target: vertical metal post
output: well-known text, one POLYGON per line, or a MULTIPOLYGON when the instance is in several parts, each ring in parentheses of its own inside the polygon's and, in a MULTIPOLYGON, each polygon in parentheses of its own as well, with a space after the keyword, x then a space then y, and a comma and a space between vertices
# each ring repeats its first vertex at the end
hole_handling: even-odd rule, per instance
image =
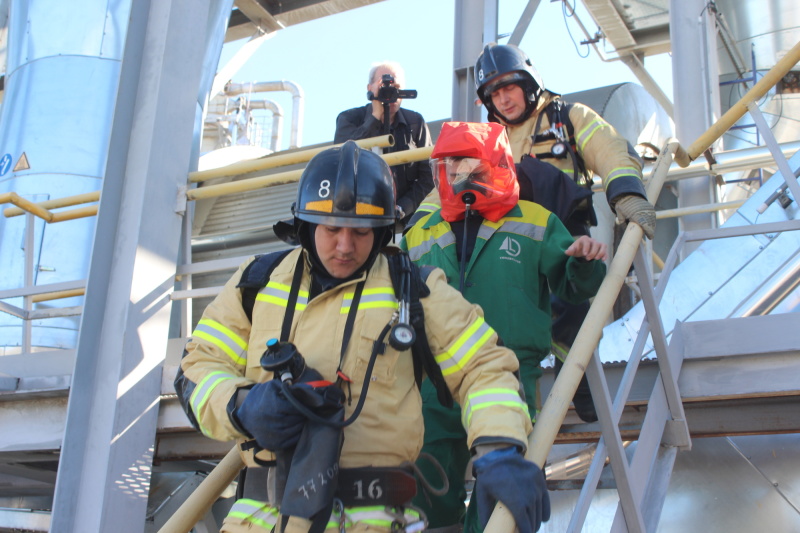
MULTIPOLYGON (((30 213, 26 213, 25 218, 25 241, 24 260, 25 264, 24 271, 24 286, 26 290, 30 289, 34 284, 35 254, 35 217, 30 213)), ((32 309, 32 296, 27 295, 23 297, 23 308, 26 312, 26 316, 23 320, 22 325, 22 341, 21 343, 22 353, 30 353, 32 348, 32 325, 31 321, 27 316, 27 312, 32 309)))
POLYGON ((485 43, 497 41, 498 0, 455 0, 454 58, 454 69, 452 111, 452 120, 478 122, 483 122, 487 119, 485 109, 475 105, 476 97, 474 71, 475 61, 481 52, 485 43))
MULTIPOLYGON (((670 34, 672 51, 674 118, 676 125, 677 138, 685 145, 703 134, 719 116, 719 92, 713 15, 706 8, 707 0, 670 0, 670 34)), ((678 185, 678 207, 686 207, 716 202, 713 180, 708 176, 682 180, 678 185)), ((715 227, 714 214, 698 214, 680 218, 680 231, 715 227)), ((684 257, 700 244, 694 244, 683 251, 684 257)))
POLYGON ((176 201, 189 172, 204 46, 211 0, 138 0, 132 1, 97 223, 68 408, 64 440, 59 463, 52 517, 52 532, 105 531, 140 533, 144 530, 160 394, 162 364, 166 352, 171 309, 169 295, 173 289, 182 221, 176 201))
POLYGON ((590 385, 607 451, 616 483, 621 507, 623 511, 627 529, 631 533, 645 533, 644 522, 638 498, 632 486, 629 464, 624 449, 618 424, 618 420, 614 415, 610 398, 610 394, 599 356, 596 350, 586 369, 586 375, 590 385))
MULTIPOLYGON (((192 262, 191 238, 192 236, 192 224, 194 209, 194 202, 188 202, 186 208, 186 214, 183 218, 183 228, 181 242, 181 263, 188 264, 192 262)), ((180 337, 187 337, 191 334, 192 328, 192 319, 193 307, 191 298, 187 298, 180 301, 180 305, 179 326, 177 334, 180 337)), ((183 275, 178 283, 181 290, 189 290, 193 287, 192 275, 183 275)))
POLYGON ((646 262, 645 246, 641 243, 634 258, 634 267, 638 275, 642 301, 646 311, 654 347, 657 354, 658 363, 664 385, 668 405, 673 419, 682 423, 683 428, 680 445, 690 447, 690 439, 679 389, 677 372, 673 372, 672 367, 669 363, 669 354, 667 348, 666 333, 662 321, 659 308, 659 302, 654 292, 652 282, 646 262))

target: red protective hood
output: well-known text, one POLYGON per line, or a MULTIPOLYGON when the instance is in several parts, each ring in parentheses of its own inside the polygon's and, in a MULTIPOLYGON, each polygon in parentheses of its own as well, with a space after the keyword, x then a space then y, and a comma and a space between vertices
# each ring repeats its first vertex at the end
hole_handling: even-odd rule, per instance
POLYGON ((447 180, 443 175, 444 169, 443 165, 438 165, 439 161, 449 157, 465 157, 479 159, 488 162, 492 170, 489 190, 482 186, 482 191, 471 190, 476 196, 476 201, 471 207, 485 218, 494 222, 498 220, 517 204, 519 197, 519 187, 516 177, 514 162, 505 128, 497 123, 444 122, 431 155, 436 183, 442 204, 442 217, 449 222, 463 219, 465 214, 465 204, 461 198, 467 191, 455 193, 447 180))

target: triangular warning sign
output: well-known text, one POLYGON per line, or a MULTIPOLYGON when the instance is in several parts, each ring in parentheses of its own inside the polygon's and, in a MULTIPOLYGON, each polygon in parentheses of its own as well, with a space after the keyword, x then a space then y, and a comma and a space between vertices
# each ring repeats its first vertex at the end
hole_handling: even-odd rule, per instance
POLYGON ((23 151, 23 153, 17 162, 13 170, 14 171, 28 170, 30 167, 26 154, 23 151))

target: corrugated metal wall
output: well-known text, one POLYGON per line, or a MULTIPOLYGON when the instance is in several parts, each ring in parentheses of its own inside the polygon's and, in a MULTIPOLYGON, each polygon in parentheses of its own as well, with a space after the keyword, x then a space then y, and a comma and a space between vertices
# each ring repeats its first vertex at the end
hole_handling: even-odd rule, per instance
MULTIPOLYGON (((277 239, 272 230, 274 222, 291 217, 291 206, 296 196, 297 184, 293 183, 260 189, 256 191, 229 195, 218 198, 203 225, 200 233, 193 237, 193 247, 192 262, 197 263, 219 259, 253 255, 286 248, 287 244, 277 239), (215 238, 227 237, 225 241, 220 243, 210 242, 215 238)), ((234 269, 193 276, 193 288, 199 288, 222 286, 228 280, 235 270, 234 269)), ((213 298, 194 298, 193 303, 193 325, 197 323, 203 311, 213 298)))

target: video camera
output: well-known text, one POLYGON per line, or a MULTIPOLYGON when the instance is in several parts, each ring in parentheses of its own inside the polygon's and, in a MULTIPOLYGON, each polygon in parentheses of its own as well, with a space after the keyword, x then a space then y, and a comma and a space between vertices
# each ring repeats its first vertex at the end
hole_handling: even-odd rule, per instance
POLYGON ((395 81, 393 76, 390 74, 384 74, 382 77, 382 83, 376 96, 372 91, 368 91, 367 95, 368 101, 377 100, 384 104, 390 104, 395 102, 399 99, 412 99, 417 97, 417 90, 401 90, 393 85, 395 81))

